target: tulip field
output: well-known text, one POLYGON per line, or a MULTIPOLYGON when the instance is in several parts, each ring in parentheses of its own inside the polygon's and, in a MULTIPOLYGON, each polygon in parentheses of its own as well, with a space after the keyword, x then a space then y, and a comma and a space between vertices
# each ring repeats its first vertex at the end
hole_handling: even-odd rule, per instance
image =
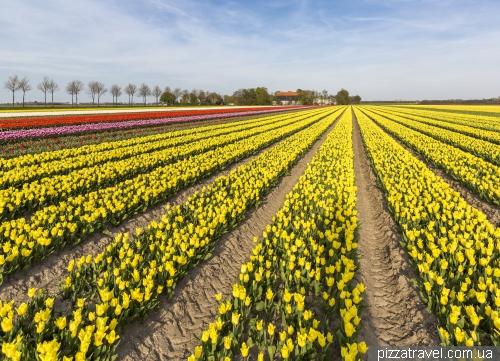
POLYGON ((0 360, 211 360, 365 360, 369 346, 406 344, 403 339, 425 320, 428 334, 421 345, 500 345, 500 131, 498 107, 426 106, 400 104, 343 106, 216 109, 162 113, 156 112, 2 118, 0 139, 0 360), (397 295, 401 288, 424 306, 393 331, 402 338, 386 339, 384 323, 393 308, 405 306, 391 297, 383 299, 369 273, 389 274, 390 256, 376 248, 391 241, 412 273, 387 292, 397 295), (395 226, 381 235, 365 231, 385 219, 372 211, 378 205, 395 226), (359 189, 383 195, 361 202, 359 189), (217 266, 217 280, 199 278, 217 266), (102 241, 86 247, 96 237, 102 241), (372 258, 359 256, 373 252, 372 258))

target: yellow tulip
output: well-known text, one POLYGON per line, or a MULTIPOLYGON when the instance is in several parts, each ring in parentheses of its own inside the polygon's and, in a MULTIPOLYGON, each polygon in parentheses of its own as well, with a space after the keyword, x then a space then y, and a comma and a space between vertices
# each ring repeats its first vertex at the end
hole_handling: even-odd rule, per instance
POLYGON ((247 346, 245 342, 243 342, 240 349, 241 353, 243 357, 247 357, 249 352, 249 348, 247 346))

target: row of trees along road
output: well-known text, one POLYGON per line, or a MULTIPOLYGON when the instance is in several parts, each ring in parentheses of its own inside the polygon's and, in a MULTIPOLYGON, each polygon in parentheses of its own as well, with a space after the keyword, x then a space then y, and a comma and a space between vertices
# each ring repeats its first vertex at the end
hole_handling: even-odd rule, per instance
MULTIPOLYGON (((229 95, 222 97, 219 93, 194 89, 190 91, 179 88, 172 89, 167 86, 163 90, 157 85, 152 88, 143 82, 139 87, 130 83, 123 88, 115 84, 110 87, 109 92, 112 96, 114 105, 118 105, 118 98, 124 93, 128 95, 128 105, 133 105, 135 95, 142 97, 143 103, 146 107, 147 96, 154 96, 158 106, 159 101, 168 105, 178 104, 185 105, 199 105, 229 103, 234 103, 240 105, 261 105, 282 104, 276 93, 268 92, 267 87, 240 89, 229 95)), ((336 103, 341 105, 352 104, 358 104, 361 100, 360 96, 350 96, 348 90, 342 89, 335 95, 328 94, 327 90, 321 91, 297 89, 297 100, 301 105, 324 104, 332 104, 336 103)), ((84 92, 92 98, 92 105, 100 106, 100 97, 109 91, 104 84, 98 81, 91 81, 85 86, 81 80, 72 80, 66 85, 65 90, 71 97, 72 106, 78 105, 78 95, 84 92)), ((15 91, 22 91, 23 97, 22 103, 24 108, 26 92, 32 90, 28 77, 20 78, 16 75, 11 77, 4 83, 4 87, 12 92, 12 106, 14 107, 15 91)), ((47 107, 47 94, 51 94, 51 104, 54 105, 54 93, 60 89, 57 83, 52 79, 45 77, 36 87, 44 93, 44 103, 47 107)))
MULTIPOLYGON (((99 106, 101 96, 109 92, 104 84, 98 81, 90 81, 86 86, 81 80, 72 80, 66 85, 65 90, 72 97, 72 106, 78 105, 78 95, 84 91, 89 95, 92 100, 92 104, 99 106)), ((151 89, 147 84, 143 83, 138 87, 133 84, 128 84, 123 90, 129 96, 128 104, 133 106, 133 99, 134 95, 141 96, 145 106, 148 96, 155 96, 157 105, 163 90, 157 85, 151 89)), ((17 75, 9 77, 4 83, 4 88, 12 92, 12 105, 14 108, 15 98, 15 92, 22 91, 23 97, 22 106, 25 107, 25 98, 26 92, 32 90, 30 80, 26 77, 21 79, 17 75)), ((58 84, 52 79, 44 77, 42 81, 37 85, 37 89, 44 93, 44 103, 47 107, 47 94, 51 94, 51 105, 54 106, 54 93, 60 89, 58 84)), ((120 86, 115 84, 110 87, 109 91, 113 98, 113 104, 117 106, 118 99, 123 93, 120 86)))

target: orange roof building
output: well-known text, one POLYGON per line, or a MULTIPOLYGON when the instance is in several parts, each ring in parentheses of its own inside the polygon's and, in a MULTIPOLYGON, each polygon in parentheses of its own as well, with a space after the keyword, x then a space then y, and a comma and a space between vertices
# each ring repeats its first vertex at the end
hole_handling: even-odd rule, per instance
POLYGON ((275 94, 279 97, 298 97, 298 92, 293 92, 289 91, 287 92, 278 92, 275 94))
POLYGON ((298 102, 298 92, 294 92, 290 91, 284 92, 279 91, 275 93, 277 97, 280 100, 283 105, 296 105, 298 102))

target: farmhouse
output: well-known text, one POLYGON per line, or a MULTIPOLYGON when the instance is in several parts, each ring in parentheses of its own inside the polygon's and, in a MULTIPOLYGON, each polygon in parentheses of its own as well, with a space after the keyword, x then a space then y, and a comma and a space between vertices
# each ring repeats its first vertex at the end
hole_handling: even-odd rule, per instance
POLYGON ((294 105, 298 104, 298 92, 291 92, 293 91, 284 92, 278 91, 276 94, 277 98, 281 101, 283 105, 294 105))

